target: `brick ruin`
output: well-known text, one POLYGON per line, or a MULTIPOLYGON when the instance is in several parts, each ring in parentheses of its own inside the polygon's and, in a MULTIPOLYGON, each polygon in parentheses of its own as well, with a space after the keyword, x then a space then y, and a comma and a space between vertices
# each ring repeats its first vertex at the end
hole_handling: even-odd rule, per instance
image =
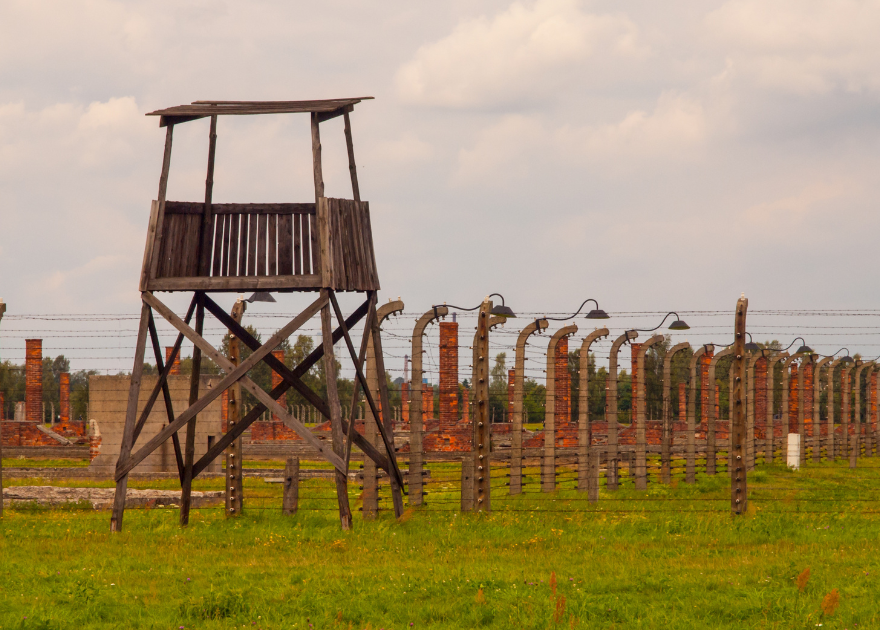
MULTIPOLYGON (((0 420, 0 440, 5 447, 18 447, 56 446, 74 443, 86 443, 86 422, 74 422, 70 416, 70 374, 65 372, 60 375, 59 392, 61 422, 44 427, 43 372, 42 339, 29 339, 26 340, 24 417, 0 420)), ((5 409, 5 401, 0 393, 0 410, 5 409)), ((0 411, 0 416, 6 415, 0 411)))

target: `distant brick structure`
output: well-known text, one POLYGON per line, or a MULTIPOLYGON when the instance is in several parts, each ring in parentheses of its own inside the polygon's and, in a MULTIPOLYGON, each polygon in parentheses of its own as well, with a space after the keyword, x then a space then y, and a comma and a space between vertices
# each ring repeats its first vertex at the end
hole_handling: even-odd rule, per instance
POLYGON ((86 422, 76 422, 71 420, 70 415, 70 373, 61 373, 59 377, 60 421, 57 425, 53 426, 52 430, 58 434, 70 439, 75 439, 82 442, 86 437, 86 422))
POLYGON ((789 390, 789 397, 788 401, 789 407, 789 419, 788 433, 797 433, 798 429, 798 420, 799 404, 798 395, 799 391, 798 380, 798 365, 792 361, 790 367, 789 390))
POLYGON ((440 330, 439 359, 439 428, 441 432, 448 432, 455 427, 459 420, 458 401, 458 322, 442 322, 438 325, 440 330))
POLYGON ((26 358, 25 373, 26 381, 25 388, 26 422, 43 423, 43 387, 42 364, 42 339, 27 339, 26 344, 26 358))
POLYGON ((768 363, 767 359, 762 357, 755 362, 754 377, 755 375, 755 415, 755 426, 766 424, 767 404, 767 371, 768 363))
POLYGON ((563 337, 558 341, 555 352, 555 393, 554 402, 555 422, 557 427, 571 423, 571 379, 568 367, 568 337, 563 337))
MULTIPOLYGON (((709 364, 714 356, 714 350, 707 349, 705 353, 700 356, 698 369, 700 381, 700 423, 704 427, 708 424, 709 408, 709 381, 708 370, 709 364)), ((698 426, 697 430, 698 432, 702 429, 698 426)))
POLYGON ((410 412, 410 382, 404 381, 401 385, 401 411, 403 423, 409 426, 410 412))
POLYGON ((631 342, 631 422, 634 426, 636 422, 638 382, 641 375, 638 369, 638 355, 642 345, 641 343, 631 342))
POLYGON ((678 419, 680 423, 685 423, 686 427, 687 417, 687 382, 680 382, 678 385, 678 419))
POLYGON ((812 423, 813 407, 814 385, 814 364, 811 361, 804 366, 804 427, 805 435, 812 436, 812 423))
MULTIPOLYGON (((180 375, 180 352, 178 351, 171 369, 168 375, 180 375)), ((167 365, 173 351, 173 347, 165 347, 165 361, 166 365, 167 365)))

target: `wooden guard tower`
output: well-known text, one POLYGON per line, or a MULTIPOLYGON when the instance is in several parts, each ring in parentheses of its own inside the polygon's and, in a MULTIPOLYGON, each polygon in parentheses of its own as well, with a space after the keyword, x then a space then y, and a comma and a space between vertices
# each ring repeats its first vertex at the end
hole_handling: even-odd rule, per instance
POLYGON ((260 102, 202 101, 152 112, 167 131, 157 200, 153 201, 140 284, 143 301, 120 454, 115 477, 117 483, 110 530, 121 531, 129 472, 168 439, 172 439, 182 487, 181 524, 188 523, 192 481, 268 408, 334 466, 341 525, 350 528, 352 518, 346 490, 352 443, 389 474, 396 515, 402 512, 403 480, 396 461, 389 421, 381 415, 390 409, 385 378, 379 378, 380 401, 373 400, 363 370, 368 344, 372 342, 378 374, 385 373, 376 306, 379 283, 374 253, 368 202, 360 199, 349 117, 355 105, 369 97, 333 100, 260 102), (302 113, 310 114, 315 202, 293 203, 212 203, 213 176, 218 116, 275 114, 302 113), (318 298, 262 345, 209 296, 214 292, 243 292, 256 290, 270 292, 317 292, 318 298), (166 201, 174 126, 201 118, 210 118, 208 162, 204 202, 166 201), (197 414, 236 382, 260 401, 198 460, 194 458, 197 414), (354 199, 325 198, 321 156, 320 123, 342 115, 354 199), (273 357, 271 351, 320 311, 323 344, 292 370, 273 357), (331 421, 332 447, 326 446, 276 400, 292 387, 331 421), (177 414, 172 407, 167 378, 185 336, 194 346, 189 408, 177 414), (211 346, 202 336, 206 310, 254 352, 238 366, 211 346), (344 419, 336 387, 334 344, 343 338, 357 375, 351 408, 344 419), (354 415, 361 393, 372 410, 385 449, 379 450, 354 430, 354 415), (138 400, 148 335, 160 376, 143 410, 138 414, 138 400), (137 442, 148 415, 161 394, 169 417, 167 426, 147 441, 137 442), (225 373, 224 379, 199 398, 201 355, 209 356, 225 373), (179 331, 170 359, 165 362, 153 317, 155 311, 179 331), (257 386, 246 374, 262 360, 284 380, 269 393, 257 386), (183 320, 158 299, 156 292, 186 291, 194 295, 183 320), (327 401, 300 380, 319 360, 323 360, 327 378, 327 401), (365 302, 346 318, 337 303, 337 290, 365 293, 365 302), (365 319, 360 352, 355 349, 349 332, 365 319), (183 448, 177 432, 186 426, 183 448))

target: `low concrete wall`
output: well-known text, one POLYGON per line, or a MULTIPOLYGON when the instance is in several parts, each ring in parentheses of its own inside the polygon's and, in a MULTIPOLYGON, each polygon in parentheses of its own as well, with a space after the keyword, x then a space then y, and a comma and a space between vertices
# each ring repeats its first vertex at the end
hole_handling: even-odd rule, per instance
MULTIPOLYGON (((120 449, 130 383, 129 376, 91 376, 89 386, 90 419, 96 421, 101 437, 100 452, 91 463, 89 469, 97 474, 112 475, 115 469, 120 449)), ((196 460, 206 452, 209 445, 221 437, 221 397, 218 396, 198 417, 195 445, 196 460)), ((172 440, 170 438, 135 468, 133 472, 148 473, 177 471, 172 440)), ((134 452, 167 426, 167 416, 163 397, 160 393, 134 448, 134 452)), ((168 382, 175 416, 179 416, 189 405, 190 376, 170 376, 168 382)), ((158 376, 144 376, 142 382, 138 404, 138 416, 142 412, 157 380, 158 376)), ((219 376, 202 376, 200 384, 200 397, 221 380, 219 376)), ((220 472, 219 457, 208 468, 206 472, 220 472)), ((185 427, 178 432, 182 448, 185 443, 185 427)))

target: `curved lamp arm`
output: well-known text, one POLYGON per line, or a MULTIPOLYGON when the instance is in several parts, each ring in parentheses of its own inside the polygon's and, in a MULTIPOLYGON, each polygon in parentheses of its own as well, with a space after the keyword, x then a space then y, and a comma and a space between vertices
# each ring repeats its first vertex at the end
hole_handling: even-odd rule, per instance
POLYGON ((633 329, 634 331, 641 332, 652 332, 658 329, 663 325, 670 315, 675 315, 676 319, 669 327, 672 330, 686 330, 690 328, 685 322, 681 320, 677 312, 669 312, 664 317, 662 321, 655 327, 651 329, 633 329))

